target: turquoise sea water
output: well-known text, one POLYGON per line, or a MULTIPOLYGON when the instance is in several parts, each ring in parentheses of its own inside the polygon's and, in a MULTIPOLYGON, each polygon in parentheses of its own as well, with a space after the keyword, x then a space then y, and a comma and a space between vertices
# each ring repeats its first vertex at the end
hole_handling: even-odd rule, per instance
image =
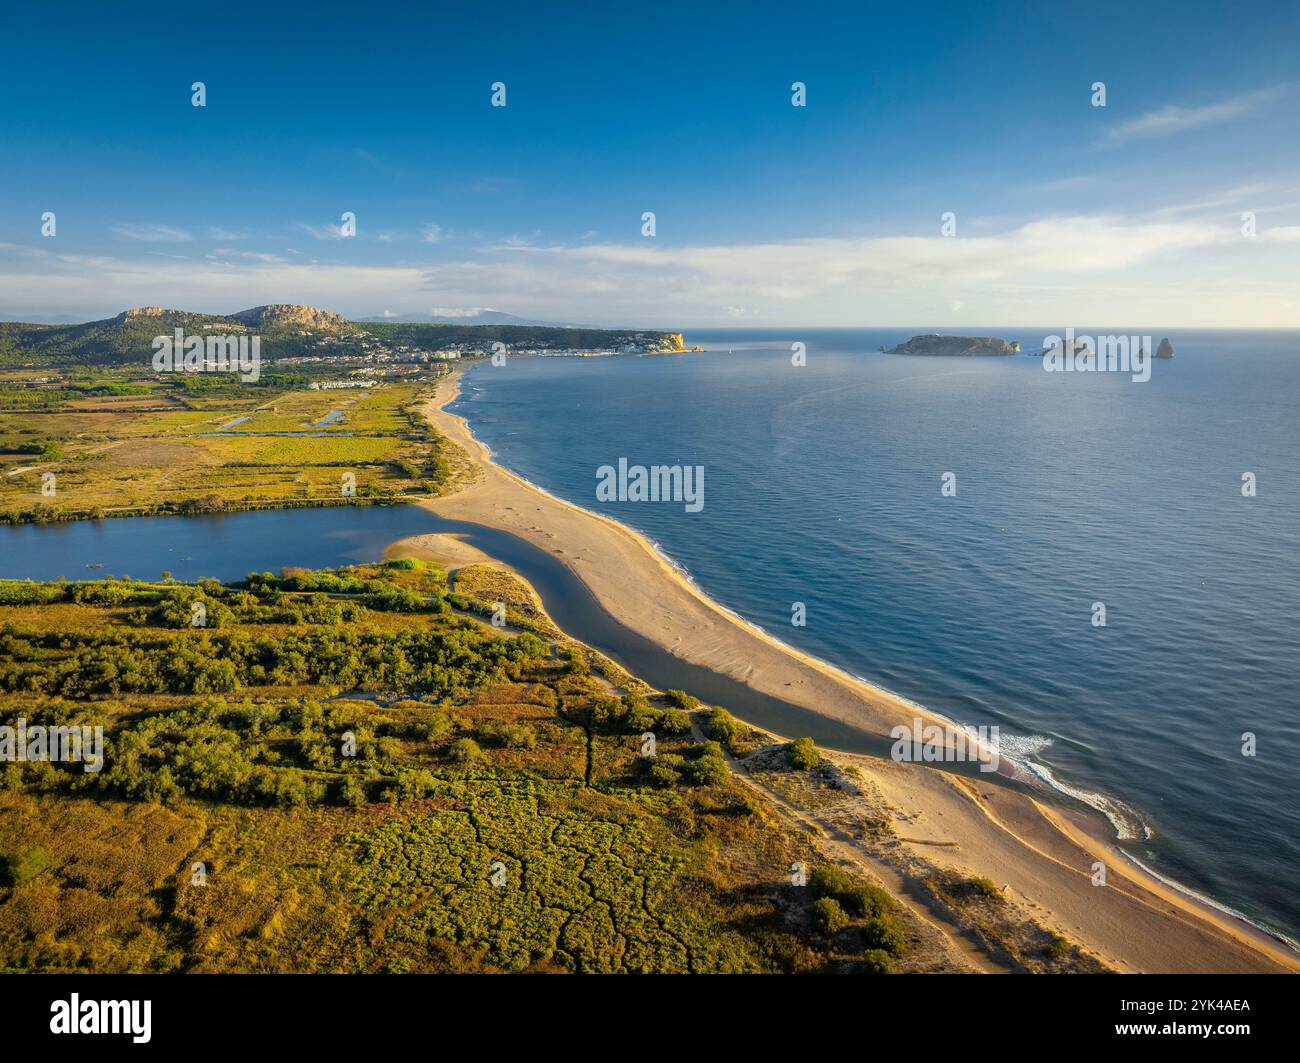
MULTIPOLYGON (((1113 373, 1048 373, 1030 356, 967 359, 885 355, 877 349, 927 329, 686 333, 708 351, 677 357, 515 360, 471 369, 456 407, 502 463, 550 491, 640 529, 714 598, 783 640, 966 724, 999 724, 1005 746, 1041 774, 1105 809, 1128 837, 1125 847, 1144 864, 1295 938, 1300 936, 1296 884, 1300 876, 1300 470, 1300 332, 1171 333, 1177 358, 1156 364, 1146 384, 1113 373), (630 463, 703 465, 705 507, 692 514, 681 503, 599 502, 595 490, 599 466, 630 463), (807 626, 790 624, 794 602, 806 603, 807 626), (1242 496, 1242 473, 1254 473, 1257 496, 1242 496), (790 364, 795 342, 806 343, 807 365, 790 364), (1246 732, 1256 735, 1257 756, 1241 755, 1246 732), (956 495, 941 494, 944 473, 955 475, 956 495), (1094 626, 1095 603, 1105 604, 1106 626, 1094 626)), ((1035 350, 1061 328, 986 330, 1035 350)))

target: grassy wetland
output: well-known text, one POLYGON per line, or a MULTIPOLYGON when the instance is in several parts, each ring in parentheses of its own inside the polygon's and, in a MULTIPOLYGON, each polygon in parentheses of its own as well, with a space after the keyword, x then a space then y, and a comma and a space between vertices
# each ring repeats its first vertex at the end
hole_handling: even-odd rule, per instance
POLYGON ((0 779, 0 964, 8 970, 157 971, 790 971, 931 969, 943 963, 917 920, 875 885, 829 865, 808 836, 734 778, 724 759, 743 742, 760 749, 770 741, 678 692, 655 693, 565 638, 531 601, 531 590, 506 572, 478 565, 455 574, 414 558, 330 571, 253 575, 237 584, 148 582, 0 583, 0 721, 103 727, 105 768, 87 773, 79 764, 5 763, 0 779))
POLYGON ((22 523, 167 513, 227 512, 251 509, 403 501, 438 494, 448 471, 439 439, 417 411, 429 388, 428 379, 380 380, 370 387, 313 390, 303 374, 268 374, 255 386, 207 374, 160 379, 107 369, 73 371, 54 368, 0 373, 0 523, 22 523))

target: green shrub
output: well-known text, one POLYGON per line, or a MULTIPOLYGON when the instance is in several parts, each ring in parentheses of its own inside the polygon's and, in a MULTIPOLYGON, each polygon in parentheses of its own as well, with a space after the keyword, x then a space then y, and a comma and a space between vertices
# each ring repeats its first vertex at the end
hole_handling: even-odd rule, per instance
POLYGON ((710 711, 703 728, 706 735, 724 745, 734 755, 739 755, 740 746, 752 736, 748 727, 736 719, 725 708, 717 707, 710 711))
POLYGON ((858 973, 869 974, 892 974, 895 969, 894 959, 889 953, 881 949, 872 948, 863 952, 858 965, 858 973))
POLYGON ((819 767, 823 760, 811 737, 798 738, 787 747, 787 760, 792 768, 802 771, 809 771, 819 767))
POLYGON ((659 729, 666 735, 683 735, 689 733, 691 729, 691 719, 687 712, 680 709, 671 708, 662 712, 658 725, 659 729))
POLYGON ((575 675, 586 675, 590 673, 590 665, 587 657, 583 649, 577 646, 572 646, 566 651, 569 663, 569 673, 575 675))
POLYGON ((986 877, 977 876, 968 879, 968 885, 974 893, 991 900, 1000 901, 1004 899, 1000 887, 992 880, 986 877))
POLYGON ((412 736, 432 742, 439 741, 450 736, 455 731, 455 727, 451 719, 445 714, 441 712, 435 712, 426 719, 419 722, 412 728, 412 736))
POLYGON ((692 778, 696 785, 717 785, 723 783, 728 777, 730 771, 721 756, 707 754, 695 760, 691 765, 692 778))
POLYGON ((880 949, 895 956, 901 955, 907 947, 907 936, 900 922, 891 914, 885 914, 868 920, 864 927, 863 938, 865 945, 871 949, 880 949))
POLYGON ((627 693, 622 698, 624 724, 630 732, 638 734, 655 730, 660 726, 663 714, 654 708, 644 696, 636 693, 627 693))
POLYGON ((895 903, 888 893, 877 886, 863 882, 855 876, 839 868, 827 864, 814 869, 809 879, 809 886, 815 897, 834 897, 843 908, 855 917, 874 918, 894 913, 895 903))
POLYGON ((489 722, 479 729, 480 737, 493 744, 504 748, 531 749, 536 746, 536 736, 532 729, 520 724, 509 722, 489 722))
POLYGON ((814 868, 809 878, 809 887, 816 897, 829 896, 837 899, 850 893, 859 885, 858 879, 839 868, 829 865, 822 865, 814 868))
POLYGON ((0 856, 0 885, 16 887, 26 884, 48 869, 53 863, 52 857, 41 847, 34 847, 21 852, 0 856))
POLYGON ((670 763, 654 762, 645 771, 646 780, 653 786, 665 789, 675 787, 681 781, 681 775, 670 763))
POLYGON ((681 690, 667 690, 664 695, 671 703, 679 709, 689 712, 695 710, 700 704, 699 700, 693 696, 681 690))
POLYGON ((1072 946, 1068 939, 1057 933, 1052 933, 1045 947, 1045 953, 1051 959, 1058 962, 1067 959, 1071 952, 1072 946))
POLYGON ((460 738, 451 745, 449 754, 454 763, 467 764, 481 760, 483 756, 481 748, 472 738, 460 738))
POLYGON ((859 885, 854 891, 842 899, 842 903, 858 917, 874 918, 894 912, 895 903, 892 897, 884 890, 876 886, 864 883, 859 885))
POLYGON ((335 802, 346 807, 357 808, 368 803, 367 793, 363 784, 354 775, 345 775, 335 783, 335 802))
POLYGON ((836 900, 830 897, 821 897, 814 902, 812 908, 813 923, 818 932, 829 936, 837 933, 849 925, 849 918, 836 900))

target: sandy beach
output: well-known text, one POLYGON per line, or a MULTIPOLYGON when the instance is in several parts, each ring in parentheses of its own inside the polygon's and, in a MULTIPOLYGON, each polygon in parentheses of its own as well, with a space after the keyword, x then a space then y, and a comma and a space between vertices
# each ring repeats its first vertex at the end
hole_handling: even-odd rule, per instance
MULTIPOLYGON (((858 768, 895 811, 903 848, 933 864, 987 877, 1006 887, 1007 897, 1042 923, 1081 945, 1115 970, 1131 972, 1300 972, 1300 957, 1283 943, 1145 873, 1112 844, 1113 830, 1101 816, 1046 796, 1040 801, 989 776, 971 780, 923 766, 839 753, 858 768), (1098 860, 1106 865, 1107 885, 1092 886, 1093 866, 1098 860)), ((443 409, 457 394, 459 370, 440 382, 437 397, 424 408, 429 421, 463 453, 469 465, 461 490, 425 504, 441 516, 505 530, 554 555, 585 585, 612 617, 682 659, 717 671, 762 692, 874 735, 887 735, 892 725, 909 724, 925 710, 781 643, 711 602, 637 533, 616 522, 552 497, 494 462, 463 420, 443 409)), ((408 544, 453 566, 483 560, 480 552, 448 536, 421 536, 408 544)))

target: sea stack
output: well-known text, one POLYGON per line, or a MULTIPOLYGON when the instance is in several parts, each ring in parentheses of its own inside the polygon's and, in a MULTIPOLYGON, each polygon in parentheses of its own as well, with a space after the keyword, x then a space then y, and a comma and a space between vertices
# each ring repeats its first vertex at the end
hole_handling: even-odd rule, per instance
POLYGON ((1154 357, 1162 359, 1170 359, 1174 358, 1174 350, 1170 340, 1166 337, 1161 340, 1155 353, 1154 357))

